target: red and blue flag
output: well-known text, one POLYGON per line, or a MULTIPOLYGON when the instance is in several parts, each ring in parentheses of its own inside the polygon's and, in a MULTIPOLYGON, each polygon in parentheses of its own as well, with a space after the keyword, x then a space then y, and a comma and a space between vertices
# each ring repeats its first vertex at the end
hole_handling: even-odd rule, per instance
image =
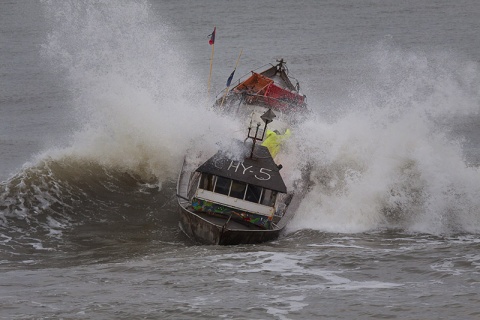
POLYGON ((210 39, 209 40, 209 44, 212 45, 214 44, 215 40, 216 27, 214 27, 214 29, 212 33, 212 34, 209 35, 210 39))

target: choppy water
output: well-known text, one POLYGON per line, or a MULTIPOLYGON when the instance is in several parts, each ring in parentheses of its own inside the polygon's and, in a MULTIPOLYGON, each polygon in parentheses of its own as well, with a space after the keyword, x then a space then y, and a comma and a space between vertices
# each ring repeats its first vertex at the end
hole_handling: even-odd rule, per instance
POLYGON ((480 115, 480 5, 475 1, 261 1, 232 2, 214 1, 43 1, 3 1, 0 5, 0 180, 0 315, 2 319, 84 318, 107 319, 219 318, 284 319, 326 318, 479 319, 480 257, 478 253, 480 226, 480 115), (236 76, 283 57, 307 96, 314 115, 295 131, 282 160, 290 182, 299 177, 302 167, 311 167, 310 190, 280 240, 260 245, 225 247, 195 245, 179 231, 175 203, 175 178, 185 151, 195 144, 211 150, 233 132, 243 132, 239 124, 207 109, 213 98, 206 94, 211 49, 207 36, 217 26, 212 89, 220 92, 234 65, 239 51, 244 50, 236 76))

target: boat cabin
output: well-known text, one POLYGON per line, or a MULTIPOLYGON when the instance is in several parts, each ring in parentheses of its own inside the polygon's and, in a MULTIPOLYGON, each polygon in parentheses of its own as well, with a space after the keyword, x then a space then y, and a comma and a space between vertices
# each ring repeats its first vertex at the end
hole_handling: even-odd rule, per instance
POLYGON ((262 228, 269 229, 274 216, 281 209, 280 202, 276 200, 279 194, 286 194, 287 190, 284 182, 279 172, 279 168, 275 163, 266 147, 257 144, 251 157, 241 157, 241 161, 234 160, 224 153, 220 151, 196 170, 196 188, 192 203, 193 210, 219 215, 229 216, 233 219, 255 224, 262 228))

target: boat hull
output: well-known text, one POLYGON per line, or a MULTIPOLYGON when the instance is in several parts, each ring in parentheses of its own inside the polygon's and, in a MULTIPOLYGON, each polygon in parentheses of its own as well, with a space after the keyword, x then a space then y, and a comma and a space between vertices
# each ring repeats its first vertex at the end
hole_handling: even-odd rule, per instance
POLYGON ((282 230, 281 228, 265 230, 255 228, 254 226, 250 227, 240 224, 235 221, 206 215, 190 211, 179 203, 180 227, 184 233, 195 241, 206 244, 224 245, 252 244, 265 242, 277 239, 282 230))
POLYGON ((228 114, 240 114, 244 113, 244 109, 249 109, 249 106, 260 106, 265 108, 274 110, 276 113, 280 112, 291 117, 295 117, 302 118, 308 115, 306 96, 301 93, 298 82, 296 86, 291 83, 294 78, 290 79, 285 61, 281 58, 276 65, 272 65, 266 70, 259 72, 253 71, 247 78, 243 77, 238 80, 238 84, 234 85, 231 91, 229 86, 222 91, 218 96, 214 106, 228 114))

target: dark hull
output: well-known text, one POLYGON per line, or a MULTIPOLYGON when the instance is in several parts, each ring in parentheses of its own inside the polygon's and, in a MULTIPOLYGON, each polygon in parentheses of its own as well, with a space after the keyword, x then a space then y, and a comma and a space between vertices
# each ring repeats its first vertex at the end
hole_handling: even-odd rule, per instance
POLYGON ((195 213, 182 206, 180 199, 179 204, 180 225, 182 230, 192 239, 201 243, 208 244, 226 245, 253 244, 265 242, 277 239, 282 230, 281 228, 269 230, 258 229, 256 226, 248 226, 231 220, 210 216, 206 214, 195 213))

